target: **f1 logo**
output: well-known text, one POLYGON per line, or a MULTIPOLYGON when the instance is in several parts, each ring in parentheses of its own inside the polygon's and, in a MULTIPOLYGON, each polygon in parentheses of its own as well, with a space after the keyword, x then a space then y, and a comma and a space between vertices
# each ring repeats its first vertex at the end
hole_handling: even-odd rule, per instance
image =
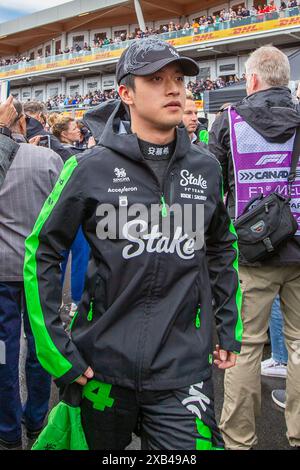
POLYGON ((0 365, 5 365, 6 363, 6 347, 4 342, 2 341, 0 341, 0 365))
POLYGON ((264 155, 257 161, 256 166, 265 165, 271 163, 280 164, 285 160, 288 155, 287 153, 283 154, 272 154, 264 155))

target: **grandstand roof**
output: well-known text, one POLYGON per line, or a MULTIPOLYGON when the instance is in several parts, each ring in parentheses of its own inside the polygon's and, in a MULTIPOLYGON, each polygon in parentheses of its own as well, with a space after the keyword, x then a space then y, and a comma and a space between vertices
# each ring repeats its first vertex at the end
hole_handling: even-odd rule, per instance
MULTIPOLYGON (((0 54, 5 55, 20 53, 53 39, 62 33, 67 32, 116 26, 124 24, 136 24, 137 20, 133 0, 74 0, 74 1, 34 13, 15 20, 0 24, 0 54)), ((202 0, 200 5, 199 0, 140 0, 144 15, 145 21, 156 21, 162 19, 187 16, 213 6, 220 4, 220 0, 202 0)))

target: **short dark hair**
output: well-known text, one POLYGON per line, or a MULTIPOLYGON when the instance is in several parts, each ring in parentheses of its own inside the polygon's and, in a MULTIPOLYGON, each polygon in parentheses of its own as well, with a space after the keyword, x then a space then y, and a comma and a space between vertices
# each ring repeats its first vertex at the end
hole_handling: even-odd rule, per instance
POLYGON ((133 89, 131 90, 135 91, 135 76, 132 74, 128 74, 124 76, 120 82, 120 85, 126 86, 128 88, 133 89))
POLYGON ((25 114, 37 114, 39 113, 46 114, 47 112, 45 105, 41 102, 35 101, 29 101, 24 104, 24 110, 25 114))

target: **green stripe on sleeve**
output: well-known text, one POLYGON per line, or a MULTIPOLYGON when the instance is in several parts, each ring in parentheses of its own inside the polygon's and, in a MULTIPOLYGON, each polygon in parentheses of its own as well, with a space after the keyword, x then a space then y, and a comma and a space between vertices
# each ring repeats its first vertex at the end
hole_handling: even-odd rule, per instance
MULTIPOLYGON (((239 280, 238 278, 238 285, 236 293, 236 303, 238 315, 237 321, 235 329, 235 337, 236 341, 241 342, 242 340, 243 330, 243 326, 241 314, 242 304, 242 293, 239 280)), ((239 276, 238 269, 238 264, 239 254, 238 243, 239 242, 235 241, 232 246, 236 251, 236 257, 233 264, 234 269, 236 270, 237 276, 239 276)), ((232 234, 237 238, 236 230, 235 229, 233 225, 232 221, 231 221, 229 229, 232 234)))
MULTIPOLYGON (((235 329, 235 340, 242 343, 243 328, 243 324, 241 315, 242 303, 242 293, 239 280, 239 275, 238 262, 239 258, 238 239, 237 234, 231 219, 230 220, 229 231, 235 236, 236 240, 232 245, 232 246, 236 252, 236 257, 233 264, 233 267, 236 271, 238 279, 238 287, 236 293, 236 303, 238 315, 237 321, 235 329)), ((222 180, 221 189, 221 195, 223 201, 224 199, 224 191, 223 182, 222 180)))
POLYGON ((76 158, 72 157, 67 161, 53 190, 45 202, 31 234, 28 237, 25 242, 24 282, 27 307, 31 326, 35 340, 37 356, 42 366, 52 375, 57 378, 61 377, 65 374, 72 368, 72 364, 64 357, 53 342, 47 329, 39 295, 39 285, 37 271, 37 265, 36 254, 39 247, 39 235, 45 223, 51 214, 65 187, 78 164, 76 158))

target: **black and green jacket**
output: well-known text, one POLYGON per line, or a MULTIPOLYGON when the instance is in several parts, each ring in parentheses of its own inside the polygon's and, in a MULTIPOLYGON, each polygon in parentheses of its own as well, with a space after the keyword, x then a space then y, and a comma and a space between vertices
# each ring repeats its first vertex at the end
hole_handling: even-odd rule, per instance
POLYGON ((141 153, 136 135, 125 131, 126 126, 122 125, 123 109, 121 103, 109 103, 101 106, 90 115, 90 127, 100 133, 99 146, 68 160, 52 193, 46 202, 31 234, 27 239, 24 275, 27 304, 38 357, 44 368, 56 378, 58 386, 73 382, 91 365, 97 380, 139 390, 162 390, 182 387, 206 379, 211 375, 213 314, 212 309, 212 296, 216 304, 216 321, 220 344, 223 349, 239 352, 242 338, 241 295, 238 278, 238 259, 236 235, 223 203, 221 170, 218 162, 206 148, 192 145, 184 128, 177 128, 177 143, 162 188, 141 153), (184 246, 169 251, 162 248, 173 240, 153 240, 147 249, 146 238, 136 242, 127 236, 103 239, 98 239, 97 228, 107 215, 100 215, 100 204, 110 204, 110 208, 119 215, 121 200, 130 207, 137 203, 146 205, 161 204, 162 215, 166 215, 166 205, 191 203, 194 210, 200 199, 187 199, 186 194, 195 193, 203 196, 205 242, 202 249, 194 251, 189 244, 183 257, 184 246), (86 279, 85 290, 72 327, 71 338, 64 331, 59 315, 62 295, 60 265, 62 251, 70 247, 80 225, 91 247, 91 258, 86 279), (187 175, 194 176, 187 183, 187 175))

